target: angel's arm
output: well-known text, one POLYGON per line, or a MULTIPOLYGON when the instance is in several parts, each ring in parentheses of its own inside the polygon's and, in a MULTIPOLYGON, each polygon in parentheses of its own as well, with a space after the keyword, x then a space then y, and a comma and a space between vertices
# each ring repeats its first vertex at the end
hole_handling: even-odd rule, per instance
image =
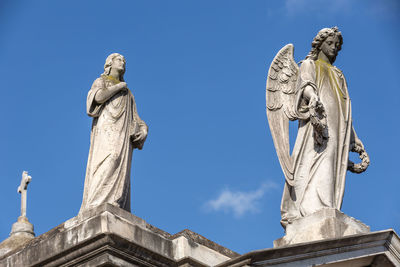
POLYGON ((321 145, 328 139, 328 135, 325 109, 322 103, 319 98, 316 83, 316 79, 315 64, 313 60, 308 59, 303 61, 300 70, 297 97, 297 111, 302 119, 307 119, 309 118, 314 128, 314 137, 317 144, 321 145))
POLYGON ((297 110, 299 117, 305 119, 309 117, 308 110, 309 112, 309 105, 311 104, 315 106, 319 101, 317 90, 316 81, 315 64, 313 60, 307 59, 302 62, 300 67, 299 74, 299 78, 297 86, 296 95, 296 104, 297 110))
POLYGON ((370 159, 368 153, 367 153, 361 140, 358 138, 353 126, 352 125, 350 140, 349 152, 351 151, 356 152, 360 155, 360 159, 363 161, 361 163, 355 164, 350 160, 348 160, 348 170, 355 173, 360 173, 365 171, 368 167, 370 163, 370 159))
POLYGON ((364 146, 362 142, 358 137, 354 128, 354 126, 352 126, 351 134, 350 139, 350 145, 349 150, 352 151, 353 151, 356 146, 360 147, 360 148, 364 149, 364 146))
POLYGON ((317 93, 315 79, 316 74, 315 73, 315 65, 313 61, 311 60, 304 60, 300 67, 300 81, 299 88, 302 93, 302 97, 306 99, 305 100, 309 101, 315 94, 316 97, 317 93))

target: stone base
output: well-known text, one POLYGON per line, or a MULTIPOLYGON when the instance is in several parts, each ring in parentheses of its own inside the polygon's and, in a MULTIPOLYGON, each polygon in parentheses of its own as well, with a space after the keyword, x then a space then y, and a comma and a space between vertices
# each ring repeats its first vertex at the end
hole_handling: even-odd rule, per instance
POLYGON ((31 238, 31 239, 35 237, 33 225, 28 221, 27 217, 21 216, 20 216, 17 221, 17 222, 13 224, 11 233, 9 234, 12 236, 18 235, 21 236, 26 236, 27 238, 31 238))
POLYGON ((0 257, 5 254, 25 244, 31 240, 35 237, 33 225, 28 221, 27 217, 21 216, 20 216, 17 221, 17 222, 12 225, 12 230, 10 234, 10 237, 6 239, 2 242, 0 244, 0 257))
POLYGON ((276 248, 259 250, 250 252, 221 264, 216 267, 247 267, 251 266, 264 267, 270 266, 277 267, 304 267, 306 266, 321 267, 400 267, 400 240, 398 235, 392 230, 381 231, 348 236, 340 238, 303 243, 276 248))
POLYGON ((54 266, 147 266, 163 266, 167 267, 178 266, 186 267, 193 266, 199 267, 208 266, 213 266, 240 255, 211 241, 187 229, 179 233, 172 235, 147 223, 143 220, 124 210, 108 204, 104 204, 96 208, 83 212, 46 233, 33 239, 27 243, 3 255, 0 254, 0 267, 31 266, 49 267, 54 266))
POLYGON ((300 218, 287 225, 286 230, 286 235, 283 237, 274 241, 274 247, 279 247, 294 244, 319 240, 344 237, 345 236, 370 232, 370 228, 361 222, 353 218, 348 216, 336 209, 327 208, 316 212, 308 216, 300 218))

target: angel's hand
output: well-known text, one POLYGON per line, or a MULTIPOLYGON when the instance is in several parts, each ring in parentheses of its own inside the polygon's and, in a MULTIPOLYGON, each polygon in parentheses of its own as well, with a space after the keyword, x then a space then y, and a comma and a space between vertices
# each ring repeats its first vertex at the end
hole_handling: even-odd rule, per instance
POLYGON ((323 105, 318 96, 314 93, 313 93, 310 98, 309 103, 309 108, 316 110, 319 113, 325 117, 325 110, 323 105))
POLYGON ((361 140, 357 137, 356 136, 354 141, 350 143, 349 151, 356 152, 358 153, 359 152, 363 150, 365 150, 364 146, 361 140))
POLYGON ((361 159, 361 163, 356 164, 349 160, 348 168, 351 172, 358 173, 364 172, 368 167, 370 163, 370 159, 368 153, 367 153, 361 140, 357 138, 356 138, 353 144, 350 145, 351 151, 359 154, 359 158, 361 159))
POLYGON ((364 151, 364 146, 362 142, 359 138, 356 138, 355 141, 355 147, 359 147, 363 149, 364 151))
POLYGON ((356 138, 355 141, 354 151, 360 154, 360 159, 367 165, 371 164, 370 163, 370 159, 368 153, 366 151, 364 146, 362 142, 359 138, 356 138))

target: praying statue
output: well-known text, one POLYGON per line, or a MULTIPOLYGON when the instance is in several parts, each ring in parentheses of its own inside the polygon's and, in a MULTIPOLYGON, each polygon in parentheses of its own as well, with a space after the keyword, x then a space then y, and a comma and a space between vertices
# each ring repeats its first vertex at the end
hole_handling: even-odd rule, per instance
POLYGON ((125 67, 126 63, 125 58, 116 52, 107 57, 104 67, 104 73, 98 78, 94 82, 88 93, 87 100, 87 114, 93 119, 90 142, 90 147, 87 165, 83 198, 82 206, 80 211, 95 207, 104 203, 108 203, 121 208, 130 212, 130 178, 132 154, 134 148, 142 149, 147 136, 148 128, 144 121, 141 120, 138 114, 134 97, 124 80, 125 67))
POLYGON ((267 115, 271 132, 278 157, 286 180, 281 205, 281 223, 284 228, 295 220, 307 216, 325 208, 341 209, 347 170, 357 173, 365 171, 369 164, 369 158, 361 141, 356 134, 352 120, 350 99, 345 78, 341 70, 333 65, 343 42, 342 35, 337 27, 321 29, 313 40, 311 50, 299 67, 293 59, 293 45, 289 44, 282 48, 275 57, 270 67, 267 79, 266 96, 267 115), (298 120, 298 132, 292 153, 290 155, 289 132, 289 121, 298 120), (358 152, 361 162, 356 164, 349 160, 349 151, 358 152))

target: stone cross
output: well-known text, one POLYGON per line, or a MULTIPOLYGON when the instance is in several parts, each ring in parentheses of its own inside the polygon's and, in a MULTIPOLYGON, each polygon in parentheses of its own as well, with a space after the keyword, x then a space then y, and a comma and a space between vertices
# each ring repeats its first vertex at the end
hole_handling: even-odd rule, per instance
POLYGON ((27 199, 27 187, 32 178, 33 177, 29 176, 27 171, 23 171, 22 176, 21 182, 19 187, 18 188, 18 193, 21 193, 21 217, 26 217, 26 209, 27 203, 26 205, 27 199))

